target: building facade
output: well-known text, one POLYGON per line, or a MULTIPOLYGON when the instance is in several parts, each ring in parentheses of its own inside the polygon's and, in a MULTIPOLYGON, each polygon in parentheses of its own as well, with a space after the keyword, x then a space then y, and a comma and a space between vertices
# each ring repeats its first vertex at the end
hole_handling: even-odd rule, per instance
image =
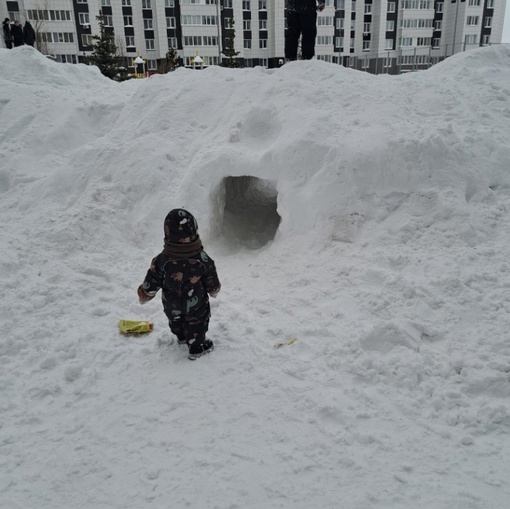
MULTIPOLYGON (((227 31, 232 21, 235 32, 234 45, 239 63, 245 66, 278 67, 284 63, 285 0, 0 0, 0 17, 23 22, 29 20, 36 30, 39 50, 63 62, 78 63, 92 52, 93 36, 99 33, 97 16, 102 13, 106 29, 114 38, 120 54, 125 57, 129 67, 139 55, 145 60, 148 71, 156 71, 170 48, 174 48, 184 64, 191 67, 196 56, 200 56, 205 66, 219 64, 224 55, 227 31)), ((376 73, 401 73, 425 68, 455 53, 472 48, 501 42, 506 0, 326 0, 326 8, 317 17, 316 58, 376 73)))

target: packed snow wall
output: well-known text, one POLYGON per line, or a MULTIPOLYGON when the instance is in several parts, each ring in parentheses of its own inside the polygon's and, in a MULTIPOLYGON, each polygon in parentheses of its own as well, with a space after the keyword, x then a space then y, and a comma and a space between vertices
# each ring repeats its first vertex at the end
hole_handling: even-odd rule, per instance
POLYGON ((60 217, 59 228, 80 238, 104 241, 114 234, 137 245, 162 239, 161 222, 170 208, 185 205, 197 215, 202 235, 212 241, 220 236, 235 246, 256 248, 291 237, 314 245, 330 238, 353 242, 357 232, 369 220, 381 221, 417 193, 437 193, 451 188, 464 201, 489 198, 491 189, 509 185, 508 107, 510 75, 509 48, 502 46, 457 55, 427 71, 403 76, 376 76, 317 61, 289 63, 278 70, 209 68, 201 72, 182 69, 164 76, 118 84, 102 77, 95 68, 51 62, 30 48, 0 52, 0 59, 12 71, 2 74, 0 98, 3 118, 13 119, 0 125, 3 148, 2 190, 23 184, 27 189, 24 213, 32 213, 31 205, 45 199, 56 213, 47 226, 50 231, 56 230, 55 217, 60 217), (51 179, 51 192, 39 195, 35 179, 51 179), (83 232, 83 216, 97 215, 97 228, 83 232), (251 183, 245 190, 236 179, 251 183), (23 156, 29 146, 31 157, 23 156))

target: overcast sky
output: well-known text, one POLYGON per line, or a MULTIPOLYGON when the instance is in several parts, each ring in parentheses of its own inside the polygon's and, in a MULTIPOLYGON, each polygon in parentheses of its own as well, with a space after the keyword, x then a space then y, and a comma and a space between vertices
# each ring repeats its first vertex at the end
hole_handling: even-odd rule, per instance
POLYGON ((506 10, 505 15, 505 20, 502 39, 502 42, 509 43, 510 43, 510 0, 507 0, 506 10))

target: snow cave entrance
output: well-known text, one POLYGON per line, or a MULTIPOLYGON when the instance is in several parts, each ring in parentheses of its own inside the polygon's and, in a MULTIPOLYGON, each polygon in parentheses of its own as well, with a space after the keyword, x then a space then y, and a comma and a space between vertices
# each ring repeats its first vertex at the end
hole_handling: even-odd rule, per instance
POLYGON ((277 210, 277 200, 278 194, 274 182, 251 176, 241 176, 237 177, 229 176, 223 179, 220 188, 221 197, 220 201, 223 205, 221 216, 220 233, 232 247, 243 247, 251 249, 258 249, 264 246, 274 239, 281 220, 277 210))

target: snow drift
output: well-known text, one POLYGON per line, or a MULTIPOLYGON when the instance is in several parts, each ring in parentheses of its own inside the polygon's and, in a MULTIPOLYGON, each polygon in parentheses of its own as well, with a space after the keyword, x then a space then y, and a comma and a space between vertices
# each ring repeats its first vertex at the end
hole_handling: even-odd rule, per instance
POLYGON ((374 76, 317 61, 290 63, 278 70, 209 68, 201 72, 182 69, 167 75, 119 84, 106 80, 94 67, 53 63, 30 48, 0 51, 0 185, 2 297, 0 463, 5 476, 0 482, 0 495, 6 507, 195 507, 504 508, 510 494, 510 346, 509 250, 510 240, 510 48, 502 46, 458 54, 427 71, 403 76, 374 76), (173 341, 157 301, 140 309, 134 292, 162 241, 164 216, 173 207, 186 207, 196 215, 207 249, 216 262, 224 290, 214 305, 210 334, 218 349, 192 366, 173 341), (133 317, 152 319, 156 327, 150 337, 127 342, 115 332, 116 320, 133 317), (275 342, 297 337, 296 343, 274 350, 275 342))

